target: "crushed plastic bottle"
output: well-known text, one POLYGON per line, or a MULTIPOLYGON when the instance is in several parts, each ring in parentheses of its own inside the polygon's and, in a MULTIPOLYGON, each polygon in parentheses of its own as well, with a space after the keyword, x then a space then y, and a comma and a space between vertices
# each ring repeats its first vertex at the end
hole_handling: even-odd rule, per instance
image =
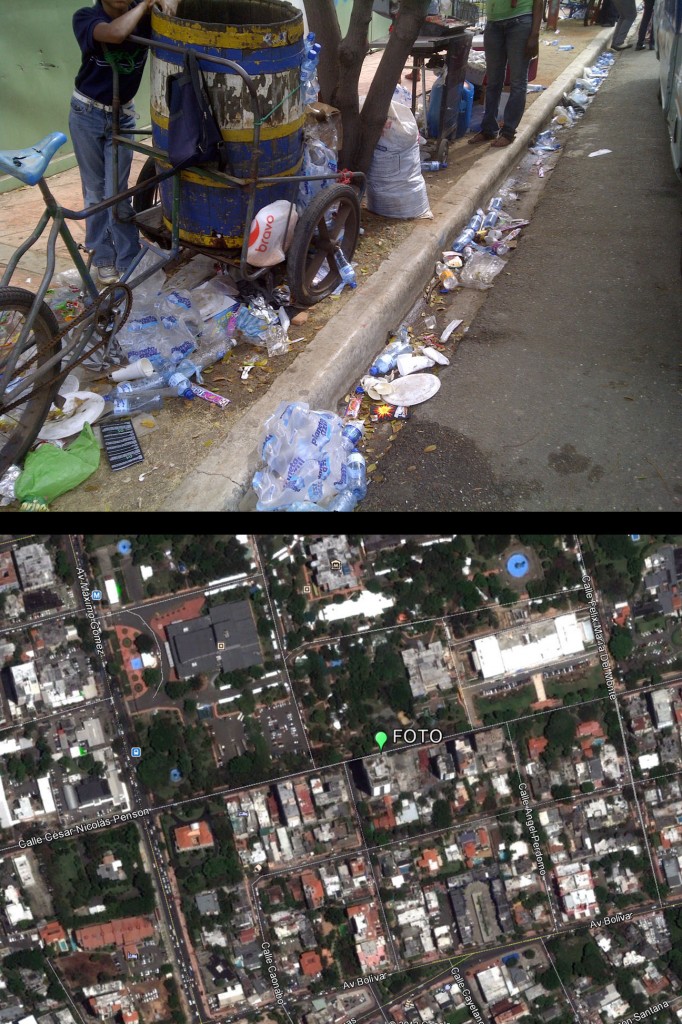
POLYGON ((403 330, 390 342, 374 361, 370 369, 370 374, 374 377, 383 376, 395 368, 397 364, 397 357, 402 354, 412 351, 412 344, 406 330, 403 330))
POLYGON ((448 167, 447 161, 440 162, 435 160, 429 161, 421 161, 421 168, 422 172, 437 172, 448 167))
POLYGON ((142 411, 157 411, 161 409, 163 405, 163 397, 158 393, 141 393, 127 396, 121 396, 111 395, 105 396, 105 401, 112 401, 113 416, 121 416, 142 411))

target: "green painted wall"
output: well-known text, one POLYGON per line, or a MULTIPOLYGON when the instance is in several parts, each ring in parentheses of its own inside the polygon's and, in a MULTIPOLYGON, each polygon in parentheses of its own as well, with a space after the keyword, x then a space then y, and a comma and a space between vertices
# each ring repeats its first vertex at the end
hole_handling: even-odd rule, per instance
MULTIPOLYGON (((68 135, 69 102, 76 73, 80 63, 80 52, 71 28, 71 21, 74 11, 89 4, 87 0, 0 0, 2 11, 2 30, 0 34, 0 149, 19 149, 28 147, 53 131, 59 130, 68 135)), ((50 165, 50 174, 75 165, 70 142, 58 151, 50 165)), ((138 110, 146 114, 149 109, 149 87, 146 78, 136 100, 138 110)), ((10 176, 0 176, 0 193, 20 184, 10 176)), ((140 120, 140 126, 148 122, 148 118, 140 120)))

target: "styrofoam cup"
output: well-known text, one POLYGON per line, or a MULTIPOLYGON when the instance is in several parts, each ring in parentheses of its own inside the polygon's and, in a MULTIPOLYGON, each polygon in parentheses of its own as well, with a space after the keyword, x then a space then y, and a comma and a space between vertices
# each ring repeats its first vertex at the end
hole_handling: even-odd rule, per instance
POLYGON ((113 381, 117 382, 142 378, 151 376, 154 371, 153 363, 147 358, 143 357, 130 364, 111 373, 111 377, 113 381))

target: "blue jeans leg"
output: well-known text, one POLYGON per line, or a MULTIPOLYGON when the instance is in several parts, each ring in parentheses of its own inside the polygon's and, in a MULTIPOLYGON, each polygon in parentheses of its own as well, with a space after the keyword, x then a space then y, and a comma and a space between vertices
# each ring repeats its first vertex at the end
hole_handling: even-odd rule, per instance
POLYGON ((487 22, 484 32, 484 43, 487 79, 485 112, 480 130, 486 134, 497 135, 499 128, 497 119, 501 95, 504 84, 507 62, 510 69, 510 95, 505 108, 503 134, 512 140, 525 109, 529 62, 524 55, 532 24, 532 14, 526 14, 515 18, 487 22))
MULTIPOLYGON (((85 208, 90 207, 127 188, 132 160, 132 151, 126 147, 120 146, 118 151, 119 163, 117 184, 113 179, 112 115, 75 99, 71 99, 69 128, 81 177, 85 208)), ((115 265, 120 270, 125 269, 139 251, 139 233, 132 219, 134 213, 131 200, 126 200, 116 204, 120 221, 114 220, 113 207, 86 218, 86 245, 94 251, 94 266, 115 265)), ((135 115, 128 109, 120 115, 121 134, 135 127, 135 115)))

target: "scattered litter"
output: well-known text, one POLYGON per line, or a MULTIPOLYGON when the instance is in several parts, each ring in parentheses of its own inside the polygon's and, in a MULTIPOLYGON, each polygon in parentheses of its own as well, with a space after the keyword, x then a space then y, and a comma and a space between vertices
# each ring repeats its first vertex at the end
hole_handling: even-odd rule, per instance
POLYGON ((432 347, 425 347, 423 350, 423 354, 431 359, 435 363, 442 365, 449 365, 450 361, 443 353, 432 347))
POLYGON ((21 511, 43 510, 58 497, 81 484, 93 474, 100 464, 100 449, 90 424, 86 423, 78 437, 65 449, 49 443, 42 444, 27 455, 23 470, 15 484, 15 498, 22 503, 21 511))
POLYGON ((486 252, 476 252, 472 256, 461 273, 461 282, 463 286, 479 290, 483 290, 492 287, 493 280, 506 265, 506 261, 493 254, 486 252))
POLYGON ((371 406, 369 419, 373 422, 382 422, 394 420, 406 420, 411 416, 410 409, 406 406, 397 406, 386 402, 371 406))
POLYGON ((433 397, 439 390, 441 386, 441 379, 434 374, 420 373, 398 378, 391 383, 391 389, 383 395, 387 402, 394 405, 410 406, 422 403, 433 397))
POLYGON ((102 414, 105 408, 105 398, 93 392, 75 391, 67 395, 61 408, 54 404, 49 411, 46 419, 38 434, 40 440, 50 441, 69 437, 80 432, 85 423, 94 423, 102 414))
POLYGON ((130 419, 104 423, 99 427, 105 452, 111 469, 115 472, 125 469, 144 460, 134 426, 130 419))
POLYGON ((588 154, 588 157, 596 157, 608 154, 612 152, 610 149, 601 149, 588 154))
POLYGON ((463 323, 463 319, 453 319, 446 327, 442 333, 440 339, 440 343, 446 343, 454 331, 463 323))

